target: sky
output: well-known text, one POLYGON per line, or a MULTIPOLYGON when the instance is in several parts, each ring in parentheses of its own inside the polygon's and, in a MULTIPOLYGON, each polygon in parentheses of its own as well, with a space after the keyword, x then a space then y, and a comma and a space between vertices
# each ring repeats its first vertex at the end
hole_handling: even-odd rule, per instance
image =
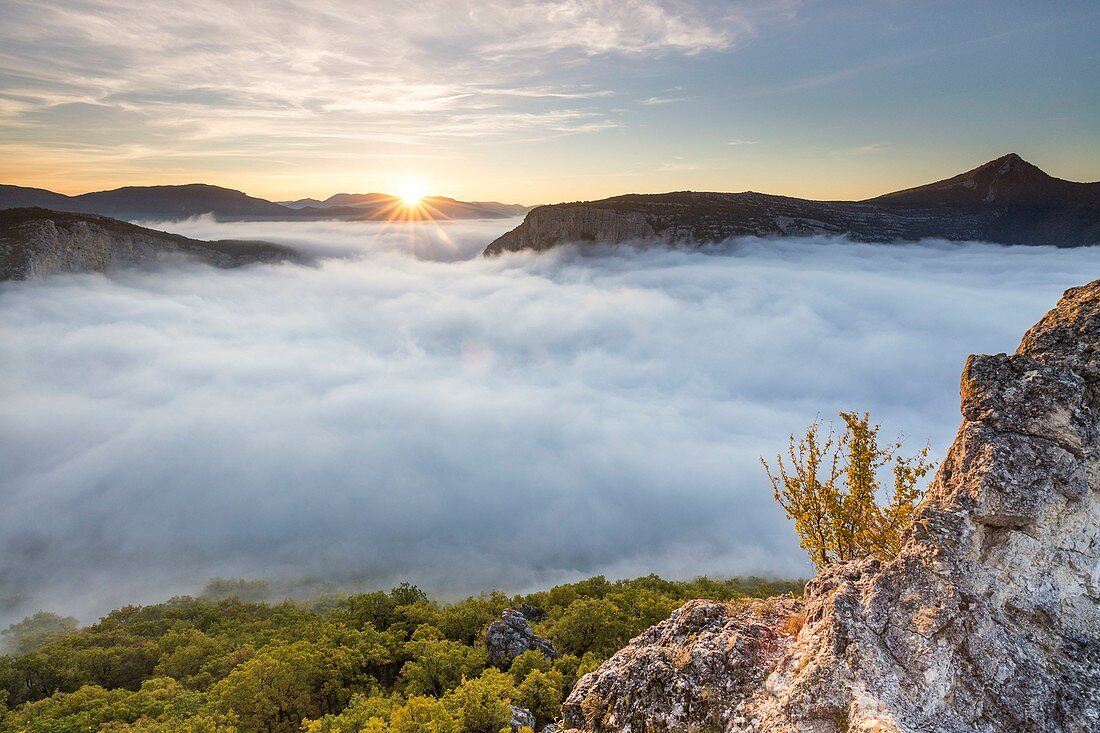
POLYGON ((404 181, 420 181, 430 193, 532 204, 671 190, 752 190, 816 198, 859 198, 947 177, 1013 151, 1055 175, 1073 180, 1100 180, 1100 8, 1094 0, 1047 2, 1000 0, 838 0, 834 2, 658 0, 447 0, 383 3, 376 0, 188 0, 0 0, 0 182, 43 187, 70 194, 128 185, 207 182, 278 200, 345 192, 392 191, 404 181))
POLYGON ((957 383, 967 354, 1014 351, 1022 334, 1097 262, 1095 250, 936 242, 887 246, 818 239, 742 240, 701 250, 570 247, 481 258, 483 245, 516 221, 450 221, 401 229, 368 222, 219 223, 202 218, 154 225, 194 237, 274 240, 322 256, 313 266, 271 265, 229 270, 184 266, 0 283, 0 606, 0 627, 44 607, 89 621, 111 608, 198 592, 211 577, 267 578, 289 584, 310 577, 357 588, 386 589, 405 579, 446 598, 497 588, 516 593, 596 575, 618 578, 656 573, 675 578, 756 573, 808 578, 812 571, 758 464, 819 415, 826 420, 842 409, 869 410, 889 437, 901 434, 914 452, 928 441, 938 462, 960 423, 957 383))

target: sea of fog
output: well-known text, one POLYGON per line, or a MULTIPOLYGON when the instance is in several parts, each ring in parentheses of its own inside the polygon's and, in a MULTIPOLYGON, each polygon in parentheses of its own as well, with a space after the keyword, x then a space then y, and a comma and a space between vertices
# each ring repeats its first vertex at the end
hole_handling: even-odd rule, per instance
POLYGON ((966 354, 1009 351, 1066 288, 1100 275, 1100 251, 937 243, 877 247, 825 240, 738 241, 702 252, 666 249, 573 249, 481 259, 481 248, 516 221, 389 226, 373 223, 220 223, 201 219, 152 225, 200 238, 267 239, 317 254, 316 264, 259 266, 227 271, 201 267, 64 276, 0 287, 0 623, 45 607, 89 620, 110 607, 197 592, 210 577, 315 578, 379 589, 407 579, 446 598, 496 587, 515 592, 588 576, 772 574, 803 577, 810 572, 789 523, 777 508, 758 458, 783 449, 787 434, 842 409, 870 410, 888 436, 903 433, 914 450, 928 440, 939 458, 959 423, 957 383, 966 354))

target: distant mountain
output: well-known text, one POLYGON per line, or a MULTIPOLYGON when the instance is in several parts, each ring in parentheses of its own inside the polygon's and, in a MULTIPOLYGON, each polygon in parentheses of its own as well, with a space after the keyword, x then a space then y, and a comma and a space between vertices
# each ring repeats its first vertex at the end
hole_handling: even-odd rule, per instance
POLYGON ((1100 204, 1100 184, 1072 182, 1052 177, 1017 154, 1011 153, 954 177, 933 183, 880 196, 869 200, 874 203, 946 206, 1029 206, 1063 208, 1067 206, 1100 204))
POLYGON ((295 216, 293 212, 275 203, 246 195, 241 191, 203 184, 190 184, 174 186, 134 186, 73 196, 68 196, 44 190, 7 185, 0 186, 0 209, 34 206, 65 212, 95 214, 122 219, 180 219, 207 214, 226 219, 269 219, 295 216))
MULTIPOLYGON (((380 220, 394 218, 394 212, 404 215, 407 208, 400 197, 379 193, 356 194, 338 193, 322 201, 310 197, 294 201, 278 202, 284 206, 306 214, 319 210, 338 213, 346 218, 366 218, 380 220)), ((431 196, 420 200, 421 213, 440 219, 504 218, 525 214, 530 208, 522 205, 480 201, 466 202, 447 197, 431 196)))
POLYGON ((132 186, 111 190, 69 196, 42 189, 0 184, 0 208, 39 207, 57 211, 93 214, 128 220, 178 220, 208 214, 225 221, 258 220, 343 219, 352 220, 508 218, 528 211, 527 207, 490 202, 464 202, 444 197, 427 197, 416 207, 408 208, 399 197, 382 194, 337 194, 324 201, 309 198, 281 204, 250 196, 240 191, 204 184, 166 186, 132 186))
POLYGON ((543 250, 564 243, 592 243, 652 242, 698 245, 744 236, 772 237, 836 235, 864 242, 892 242, 936 238, 1069 247, 1100 244, 1100 183, 1076 183, 1054 178, 1012 153, 953 178, 859 202, 825 202, 756 193, 713 193, 683 192, 649 195, 630 194, 597 201, 567 203, 534 208, 521 225, 489 244, 485 255, 526 249, 543 250))
POLYGON ((195 240, 96 215, 53 211, 40 208, 15 208, 0 211, 0 281, 28 279, 56 273, 102 271, 124 266, 147 266, 170 262, 199 262, 219 267, 235 267, 250 263, 301 260, 301 256, 291 249, 264 242, 226 240, 211 242, 195 240))

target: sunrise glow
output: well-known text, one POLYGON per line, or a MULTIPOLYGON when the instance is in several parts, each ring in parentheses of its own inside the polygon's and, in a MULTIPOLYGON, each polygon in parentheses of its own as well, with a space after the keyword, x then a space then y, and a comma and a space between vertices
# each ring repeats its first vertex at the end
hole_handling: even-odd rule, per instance
POLYGON ((406 208, 413 208, 419 206, 426 193, 426 189, 422 182, 411 180, 406 180, 397 187, 397 194, 406 208))

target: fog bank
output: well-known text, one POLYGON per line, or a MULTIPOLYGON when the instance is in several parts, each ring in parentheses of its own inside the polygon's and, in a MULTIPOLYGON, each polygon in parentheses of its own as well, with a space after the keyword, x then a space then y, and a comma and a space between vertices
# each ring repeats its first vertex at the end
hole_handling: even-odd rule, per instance
POLYGON ((938 461, 959 423, 957 383, 968 353, 1010 351, 1065 288, 1096 277, 1099 251, 936 243, 881 247, 822 240, 746 241, 703 252, 662 249, 515 254, 485 261, 476 254, 512 222, 450 222, 430 231, 338 222, 220 224, 196 220, 159 226, 200 238, 260 238, 301 247, 324 257, 317 266, 264 266, 228 271, 201 268, 60 277, 0 285, 0 498, 0 622, 44 607, 89 619, 111 607, 196 591, 213 576, 299 578, 308 574, 380 588, 405 579, 446 595, 497 587, 517 591, 599 573, 617 577, 655 572, 670 576, 810 573, 791 528, 775 505, 757 457, 782 450, 787 434, 840 409, 870 410, 890 435, 904 430, 914 448, 930 437, 938 461))

